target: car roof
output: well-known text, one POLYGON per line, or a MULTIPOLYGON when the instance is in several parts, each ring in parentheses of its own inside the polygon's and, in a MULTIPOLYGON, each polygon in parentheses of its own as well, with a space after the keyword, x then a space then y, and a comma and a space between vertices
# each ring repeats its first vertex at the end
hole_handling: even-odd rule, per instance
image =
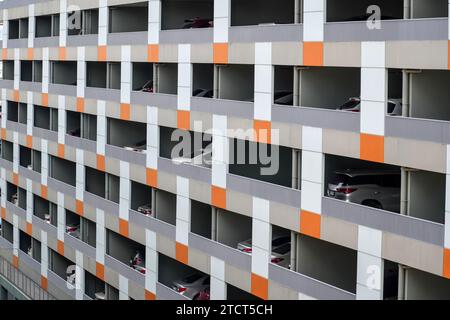
POLYGON ((351 177, 363 176, 376 175, 400 175, 400 173, 398 170, 380 169, 348 169, 346 170, 338 170, 334 171, 335 174, 339 174, 344 175, 351 177))

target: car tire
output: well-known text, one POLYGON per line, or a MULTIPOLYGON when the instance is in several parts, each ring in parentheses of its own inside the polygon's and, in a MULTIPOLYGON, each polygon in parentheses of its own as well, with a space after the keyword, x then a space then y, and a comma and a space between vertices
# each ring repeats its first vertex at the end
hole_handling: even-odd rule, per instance
POLYGON ((382 204, 375 200, 366 200, 362 202, 362 206, 363 205, 374 208, 378 209, 382 209, 382 204))

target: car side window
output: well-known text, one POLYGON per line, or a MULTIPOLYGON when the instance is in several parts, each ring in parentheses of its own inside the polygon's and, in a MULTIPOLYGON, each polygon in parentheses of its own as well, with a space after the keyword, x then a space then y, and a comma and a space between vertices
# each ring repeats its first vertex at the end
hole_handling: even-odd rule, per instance
POLYGON ((384 175, 382 181, 383 179, 383 181, 382 185, 386 187, 399 188, 400 188, 400 186, 401 180, 399 175, 384 175))
POLYGON ((392 102, 388 103, 388 113, 392 113, 394 111, 396 104, 394 103, 390 103, 392 102))

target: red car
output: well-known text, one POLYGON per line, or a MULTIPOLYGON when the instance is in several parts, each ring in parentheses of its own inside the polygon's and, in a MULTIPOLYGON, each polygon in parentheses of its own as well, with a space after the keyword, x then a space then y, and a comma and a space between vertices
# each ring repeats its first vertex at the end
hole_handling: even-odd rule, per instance
POLYGON ((210 287, 208 287, 206 288, 200 292, 196 298, 196 300, 210 300, 210 287))

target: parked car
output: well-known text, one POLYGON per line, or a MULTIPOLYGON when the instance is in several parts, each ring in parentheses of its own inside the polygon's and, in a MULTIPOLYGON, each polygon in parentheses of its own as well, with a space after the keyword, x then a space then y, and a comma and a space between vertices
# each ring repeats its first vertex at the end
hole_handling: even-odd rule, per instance
POLYGON ((27 248, 26 253, 31 256, 32 256, 32 249, 31 245, 27 248))
POLYGON ((130 266, 137 271, 143 274, 147 273, 146 272, 144 256, 139 250, 136 250, 135 254, 130 259, 130 266))
POLYGON ((207 18, 206 18, 194 17, 196 18, 186 19, 184 21, 183 29, 198 28, 208 28, 213 27, 213 19, 207 18))
POLYGON ((67 282, 71 284, 71 285, 75 285, 76 275, 76 266, 74 265, 69 265, 66 272, 66 278, 67 282))
POLYGON ((50 224, 51 222, 51 215, 49 214, 45 214, 44 217, 44 221, 50 224))
POLYGON ((290 268, 290 258, 291 244, 290 242, 279 246, 277 248, 273 249, 272 248, 271 258, 271 262, 275 264, 286 268, 290 268))
POLYGON ((80 234, 80 225, 78 224, 70 224, 66 225, 66 233, 74 237, 79 238, 80 234))
POLYGON ((189 156, 173 158, 172 161, 176 164, 189 164, 202 166, 207 168, 211 168, 212 166, 212 149, 210 148, 204 148, 206 149, 201 149, 198 151, 194 152, 189 156))
POLYGON ((153 93, 154 92, 153 85, 153 80, 148 80, 143 86, 140 91, 145 92, 153 93))
POLYGON ((146 140, 142 140, 133 145, 125 146, 124 147, 126 150, 138 152, 145 152, 146 150, 146 140))
POLYGON ((293 105, 293 92, 291 91, 278 91, 274 93, 274 104, 281 105, 293 105))
POLYGON ((76 129, 69 130, 68 133, 69 135, 79 137, 81 136, 81 128, 74 128, 76 129))
POLYGON ((106 300, 106 295, 104 291, 100 292, 97 292, 94 294, 95 298, 94 300, 106 300))
MULTIPOLYGON (((291 239, 290 235, 288 236, 277 236, 272 238, 272 251, 273 251, 277 248, 285 244, 290 243, 291 239)), ((251 253, 252 251, 252 239, 249 239, 238 243, 237 249, 246 253, 251 253)))
POLYGON ((213 90, 211 89, 195 89, 193 92, 193 96, 197 97, 212 98, 213 96, 213 90))
POLYGON ((395 212, 399 212, 400 206, 400 172, 392 170, 376 169, 365 170, 357 169, 350 169, 346 170, 340 170, 334 171, 333 175, 328 184, 327 196, 341 200, 395 212))
POLYGON ((207 287, 199 293, 197 297, 196 298, 194 297, 195 300, 210 300, 210 288, 209 286, 207 287))
MULTIPOLYGON (((361 103, 361 99, 356 97, 352 97, 354 98, 351 98, 343 104, 336 109, 337 110, 356 112, 360 112, 361 103)), ((391 116, 401 116, 402 112, 402 100, 400 99, 389 99, 388 102, 388 107, 387 114, 391 116)))
POLYGON ((182 279, 174 281, 172 285, 173 290, 191 299, 197 299, 202 291, 206 289, 206 288, 210 286, 210 279, 209 275, 198 273, 194 273, 182 279))
POLYGON ((16 193, 12 195, 11 200, 12 204, 17 205, 18 205, 18 193, 16 193))
POLYGON ((151 204, 146 204, 139 206, 137 210, 139 212, 147 216, 152 216, 152 211, 151 204))

